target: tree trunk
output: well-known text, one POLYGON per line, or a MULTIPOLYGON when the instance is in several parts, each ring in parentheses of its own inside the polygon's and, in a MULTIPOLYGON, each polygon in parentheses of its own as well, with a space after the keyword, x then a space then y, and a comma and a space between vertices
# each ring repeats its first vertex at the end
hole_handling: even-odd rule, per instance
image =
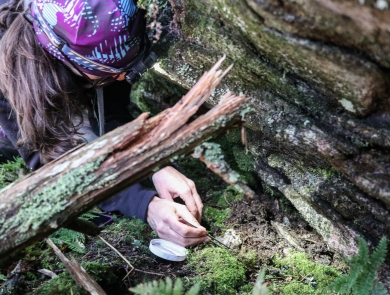
POLYGON ((254 166, 258 176, 262 183, 277 189, 286 196, 315 230, 320 233, 331 248, 347 256, 355 254, 357 250, 356 236, 361 236, 374 246, 383 235, 390 239, 390 142, 390 10, 386 1, 315 0, 170 0, 174 13, 171 31, 162 43, 164 47, 160 54, 168 53, 159 65, 158 73, 188 89, 192 86, 203 69, 208 67, 223 53, 235 65, 231 75, 217 89, 208 102, 216 105, 220 95, 229 90, 249 96, 254 110, 246 124, 253 131, 248 135, 249 150, 256 158, 254 166))
POLYGON ((227 94, 222 102, 206 114, 187 124, 188 119, 193 115, 226 73, 221 71, 216 71, 222 60, 202 77, 196 86, 173 107, 146 121, 148 114, 143 114, 135 120, 109 133, 89 144, 78 148, 51 162, 17 182, 3 189, 0 193, 0 259, 11 251, 24 246, 50 234, 60 227, 70 222, 73 218, 145 177, 158 167, 165 164, 179 155, 189 152, 204 140, 225 130, 241 120, 246 111, 246 97, 227 94))

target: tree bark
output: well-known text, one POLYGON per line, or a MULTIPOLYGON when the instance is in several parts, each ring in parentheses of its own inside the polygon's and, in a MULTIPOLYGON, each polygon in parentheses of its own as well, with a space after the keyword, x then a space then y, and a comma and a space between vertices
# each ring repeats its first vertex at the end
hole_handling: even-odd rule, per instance
POLYGON ((248 149, 255 157, 254 168, 263 184, 273 187, 285 195, 315 230, 320 233, 331 248, 347 256, 355 254, 357 250, 357 236, 362 236, 372 245, 377 244, 383 235, 390 239, 390 69, 390 10, 383 1, 321 0, 171 0, 175 5, 173 21, 181 26, 175 37, 175 26, 167 36, 161 54, 166 53, 166 58, 159 64, 158 73, 185 88, 190 88, 202 70, 224 53, 235 66, 231 74, 221 85, 207 102, 211 104, 218 104, 218 94, 231 90, 249 96, 251 105, 255 110, 245 124, 252 130, 248 137, 248 149))
POLYGON ((112 196, 145 177, 154 169, 195 148, 199 143, 239 122, 246 111, 246 98, 228 93, 219 105, 206 114, 187 124, 188 119, 193 115, 226 73, 218 70, 222 60, 209 71, 199 81, 175 106, 148 120, 146 114, 96 140, 92 143, 81 147, 48 164, 17 182, 3 189, 0 193, 0 257, 4 257, 10 251, 27 245, 50 234, 96 204, 112 196))

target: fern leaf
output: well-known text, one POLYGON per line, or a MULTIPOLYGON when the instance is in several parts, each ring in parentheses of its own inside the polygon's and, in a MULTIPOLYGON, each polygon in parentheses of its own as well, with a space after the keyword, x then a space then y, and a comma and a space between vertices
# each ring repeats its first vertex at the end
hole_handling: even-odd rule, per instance
POLYGON ((370 295, 389 295, 388 291, 386 290, 384 285, 380 284, 379 284, 371 291, 370 295))
POLYGON ((367 261, 369 260, 369 250, 368 246, 366 242, 363 238, 359 237, 358 238, 358 247, 359 249, 358 254, 346 261, 352 266, 353 265, 362 265, 367 261))
POLYGON ((350 264, 350 274, 342 276, 335 280, 329 287, 330 290, 337 292, 341 295, 366 295, 375 294, 374 291, 381 295, 388 294, 385 289, 381 288, 379 284, 375 289, 374 287, 378 282, 375 278, 375 274, 378 267, 384 262, 387 251, 387 239, 383 237, 377 247, 370 256, 368 246, 365 240, 359 237, 358 240, 359 251, 357 255, 348 260, 347 263, 350 264))
POLYGON ((349 295, 351 292, 351 287, 348 286, 348 277, 347 275, 343 275, 339 277, 329 285, 328 289, 334 291, 342 295, 349 295))
POLYGON ((84 234, 82 234, 78 232, 63 228, 61 228, 54 233, 50 236, 50 237, 55 244, 60 247, 62 247, 64 243, 65 244, 73 251, 82 254, 86 253, 85 252, 85 238, 84 234))
MULTIPOLYGON (((165 293, 167 294, 171 294, 173 295, 172 288, 172 281, 170 277, 167 277, 165 283, 165 287, 163 288, 165 293)), ((161 282, 160 280, 160 284, 163 284, 164 285, 162 280, 161 282)))
POLYGON ((371 266, 375 271, 385 260, 387 251, 387 240, 384 236, 380 241, 377 247, 372 254, 370 258, 371 266))
MULTIPOLYGON (((183 286, 182 282, 180 278, 178 278, 175 282, 172 292, 172 295, 182 295, 183 291, 183 286)), ((168 276, 167 280, 170 279, 168 276)))
POLYGON ((199 294, 201 285, 199 281, 198 283, 197 283, 191 287, 189 291, 184 294, 186 295, 197 295, 199 294))
MULTIPOLYGON (((132 292, 138 295, 183 295, 183 287, 181 279, 177 279, 173 285, 171 278, 167 277, 165 282, 162 280, 158 282, 156 281, 145 283, 140 284, 133 288, 128 289, 132 292)), ((184 295, 198 295, 200 288, 200 284, 196 284, 184 295)))
POLYGON ((265 269, 262 269, 259 274, 253 289, 252 292, 253 295, 268 295, 269 293, 269 292, 266 286, 263 285, 264 281, 265 273, 265 269))

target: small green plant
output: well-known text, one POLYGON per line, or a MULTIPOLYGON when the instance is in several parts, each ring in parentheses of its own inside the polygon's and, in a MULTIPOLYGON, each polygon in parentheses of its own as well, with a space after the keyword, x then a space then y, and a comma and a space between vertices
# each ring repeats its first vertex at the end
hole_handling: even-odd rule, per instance
POLYGON ((51 240, 59 247, 61 248, 65 246, 66 246, 73 251, 77 253, 84 254, 85 252, 85 238, 84 234, 69 229, 63 228, 61 228, 58 230, 50 236, 51 240))
POLYGON ((5 163, 0 164, 0 189, 15 181, 20 177, 21 171, 25 172, 28 171, 22 158, 18 157, 13 161, 9 161, 5 163))
POLYGON ((215 247, 209 247, 200 251, 192 253, 189 260, 189 264, 201 275, 195 277, 193 280, 201 283, 202 294, 207 294, 204 292, 210 292, 211 294, 220 295, 236 294, 236 290, 240 287, 245 284, 246 279, 244 266, 236 257, 232 256, 228 250, 215 247))
POLYGON ((7 277, 0 273, 0 281, 6 281, 7 279, 7 277))
POLYGON ((265 273, 265 269, 262 269, 259 274, 253 289, 252 291, 252 295, 269 295, 269 292, 266 286, 262 285, 264 284, 265 273))
POLYGON ((380 241, 377 247, 372 254, 370 254, 366 241, 359 237, 358 240, 359 240, 358 244, 359 250, 358 254, 346 261, 350 266, 350 270, 349 274, 343 275, 338 278, 329 286, 329 290, 337 292, 341 295, 383 295, 387 295, 389 294, 383 285, 378 283, 378 281, 375 277, 376 270, 385 260, 387 249, 387 240, 384 236, 380 241))
POLYGON ((198 283, 191 287, 189 291, 184 294, 183 286, 182 282, 180 278, 177 279, 173 285, 171 278, 167 277, 165 282, 162 280, 158 282, 154 281, 140 284, 133 288, 128 289, 138 295, 195 295, 199 294, 200 288, 200 284, 198 283))
POLYGON ((165 7, 167 4, 167 0, 139 0, 137 3, 137 6, 140 8, 144 9, 148 9, 151 4, 155 1, 158 6, 161 7, 165 7))

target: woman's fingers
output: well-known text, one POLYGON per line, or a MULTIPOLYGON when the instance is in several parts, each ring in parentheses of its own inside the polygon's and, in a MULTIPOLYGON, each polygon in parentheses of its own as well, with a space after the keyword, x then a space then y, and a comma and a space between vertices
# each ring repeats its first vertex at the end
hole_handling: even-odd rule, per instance
POLYGON ((150 225, 157 233, 160 238, 168 240, 183 246, 189 246, 198 244, 209 240, 205 228, 201 227, 193 215, 189 212, 185 206, 166 200, 155 197, 149 205, 147 215, 147 220, 150 225), (197 227, 189 226, 179 221, 180 217, 197 227))
POLYGON ((184 201, 186 206, 193 216, 199 221, 201 220, 203 205, 202 201, 196 189, 195 184, 192 180, 189 179, 172 167, 165 167, 154 174, 152 178, 156 189, 160 197, 164 199, 172 200, 172 198, 179 197, 184 201))

